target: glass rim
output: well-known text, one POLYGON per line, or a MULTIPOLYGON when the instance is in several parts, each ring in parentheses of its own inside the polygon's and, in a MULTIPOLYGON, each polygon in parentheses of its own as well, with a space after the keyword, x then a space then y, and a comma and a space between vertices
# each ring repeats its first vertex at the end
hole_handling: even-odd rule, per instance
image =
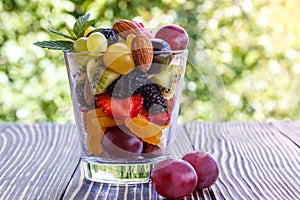
POLYGON ((188 53, 188 49, 184 49, 186 50, 178 50, 164 51, 160 51, 144 52, 139 52, 125 51, 121 51, 105 52, 97 52, 83 51, 75 52, 69 51, 65 51, 64 54, 66 55, 70 55, 87 54, 97 54, 101 55, 106 53, 115 54, 121 54, 119 53, 126 54, 130 54, 128 53, 135 54, 166 54, 170 53, 174 55, 179 54, 181 54, 188 53))

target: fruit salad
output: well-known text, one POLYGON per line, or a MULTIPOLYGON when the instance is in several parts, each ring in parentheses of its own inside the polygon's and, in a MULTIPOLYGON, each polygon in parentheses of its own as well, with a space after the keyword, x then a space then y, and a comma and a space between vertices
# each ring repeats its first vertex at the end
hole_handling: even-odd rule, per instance
POLYGON ((146 29, 142 23, 123 19, 117 20, 112 27, 98 28, 93 26, 95 20, 89 20, 89 14, 79 17, 72 28, 68 28, 69 35, 50 29, 50 31, 66 38, 66 40, 36 42, 35 45, 45 48, 63 50, 65 54, 68 70, 76 124, 81 135, 81 139, 86 155, 100 158, 118 160, 133 160, 147 158, 155 158, 161 156, 164 152, 170 139, 170 128, 176 124, 178 112, 179 97, 186 61, 188 38, 186 31, 180 26, 171 24, 159 28, 156 34, 146 29))

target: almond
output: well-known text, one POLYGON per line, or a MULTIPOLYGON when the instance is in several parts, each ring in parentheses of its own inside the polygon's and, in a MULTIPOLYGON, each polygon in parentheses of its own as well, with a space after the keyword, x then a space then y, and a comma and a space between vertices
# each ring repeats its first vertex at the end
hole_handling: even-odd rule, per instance
POLYGON ((138 35, 134 38, 133 38, 131 46, 132 56, 135 63, 137 67, 139 67, 143 72, 147 72, 150 68, 152 63, 153 57, 153 48, 152 44, 150 40, 147 36, 143 35, 138 35))
POLYGON ((115 22, 112 27, 115 32, 123 39, 126 40, 126 39, 129 34, 133 34, 136 35, 140 34, 140 31, 136 25, 132 22, 128 20, 122 19, 115 22))

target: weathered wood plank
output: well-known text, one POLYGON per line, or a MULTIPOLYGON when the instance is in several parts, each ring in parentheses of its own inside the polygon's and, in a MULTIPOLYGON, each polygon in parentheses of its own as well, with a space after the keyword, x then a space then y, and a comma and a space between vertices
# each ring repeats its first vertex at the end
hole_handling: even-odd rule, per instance
MULTIPOLYGON (((297 199, 300 195, 300 149, 297 141, 299 130, 299 123, 288 123, 287 127, 285 123, 274 124, 262 123, 215 123, 193 122, 181 126, 173 146, 175 157, 180 157, 187 152, 200 149, 210 152, 216 158, 220 168, 220 176, 216 183, 209 189, 196 192, 184 199, 297 199)), ((151 184, 147 184, 123 186, 117 186, 109 184, 94 183, 84 179, 82 168, 78 167, 74 175, 73 173, 79 158, 79 149, 74 125, 47 124, 40 124, 0 124, 0 199, 57 199, 61 198, 66 199, 164 199, 156 194, 151 184)))
POLYGON ((77 138, 75 131, 75 126, 70 124, 63 125, 47 123, 35 124, 21 124, 12 123, 4 125, 7 127, 0 129, 0 200, 9 199, 59 199, 62 195, 78 163, 79 157, 79 148, 77 138))
POLYGON ((199 123, 191 123, 184 126, 185 132, 190 137, 194 144, 194 149, 202 149, 211 152, 219 163, 220 171, 220 175, 218 181, 211 187, 217 199, 298 199, 300 195, 300 150, 291 140, 287 138, 271 125, 267 123, 199 123))
MULTIPOLYGON (((136 200, 161 200, 165 198, 159 196, 153 187, 151 183, 138 184, 126 185, 117 185, 113 184, 92 182, 84 178, 84 173, 82 168, 80 164, 80 166, 75 173, 67 189, 63 198, 64 200, 73 199, 77 200, 86 199, 90 199, 107 200, 113 199, 136 200)), ((202 192, 202 191, 195 192, 191 195, 183 199, 190 200, 195 199, 199 200, 204 199, 210 199, 210 191, 206 190, 202 192)))
MULTIPOLYGON (((201 192, 196 192, 185 199, 287 199, 297 199, 300 195, 300 153, 299 149, 292 141, 283 135, 269 123, 215 123, 193 122, 181 126, 173 146, 175 157, 180 157, 184 154, 190 151, 199 149, 210 152, 216 159, 219 164, 220 170, 220 176, 216 183, 208 190, 201 192)), ((88 197, 92 199, 106 199, 107 197, 116 198, 108 195, 120 194, 119 199, 128 199, 122 195, 120 191, 129 191, 138 195, 128 198, 130 199, 162 199, 162 197, 158 196, 153 189, 150 183, 148 188, 140 190, 139 188, 123 188, 97 183, 95 183, 84 180, 82 169, 78 169, 66 192, 64 199, 68 199, 72 197, 79 199, 83 197, 88 197), (97 193, 90 191, 98 191, 97 193)))
MULTIPOLYGON (((84 178, 84 173, 81 165, 77 170, 72 179, 66 191, 65 195, 62 199, 97 199, 102 200, 106 199, 143 200, 141 199, 150 200, 161 200, 165 198, 159 196, 153 187, 152 183, 129 185, 118 185, 103 183, 98 183, 89 181, 84 178)), ((182 134, 174 143, 174 157, 178 157, 182 156, 186 152, 192 150, 192 148, 189 135, 180 133, 184 130, 179 129, 178 135, 182 134)), ((203 191, 197 191, 183 199, 190 200, 196 199, 198 200, 205 199, 207 200, 214 199, 211 190, 205 190, 203 191)))
POLYGON ((273 122, 272 125, 276 128, 289 139, 292 141, 300 148, 300 121, 281 121, 277 122, 273 122))

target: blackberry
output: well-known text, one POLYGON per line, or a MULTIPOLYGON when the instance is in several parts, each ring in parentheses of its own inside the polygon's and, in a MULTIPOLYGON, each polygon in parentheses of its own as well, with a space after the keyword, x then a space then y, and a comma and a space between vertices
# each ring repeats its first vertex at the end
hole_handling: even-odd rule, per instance
POLYGON ((127 74, 123 75, 107 87, 107 91, 109 96, 120 99, 123 99, 131 96, 137 94, 140 87, 148 83, 148 74, 143 72, 138 68, 136 68, 127 74))
POLYGON ((108 42, 108 46, 112 44, 117 42, 119 39, 119 37, 112 28, 106 28, 101 31, 101 32, 106 38, 108 42))
POLYGON ((149 84, 144 85, 139 89, 139 93, 142 95, 143 99, 143 106, 146 110, 148 113, 153 114, 163 113, 167 111, 167 104, 162 94, 160 89, 157 85, 153 83, 149 83, 149 84))

